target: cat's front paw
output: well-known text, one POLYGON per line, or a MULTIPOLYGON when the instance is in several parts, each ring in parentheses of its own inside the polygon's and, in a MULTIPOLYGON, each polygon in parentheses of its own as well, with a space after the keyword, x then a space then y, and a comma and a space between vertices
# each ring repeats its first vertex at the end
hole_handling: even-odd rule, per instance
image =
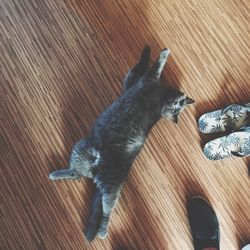
POLYGON ((107 230, 99 230, 98 233, 98 237, 101 239, 105 239, 106 238, 108 234, 107 230))
POLYGON ((57 176, 58 171, 55 171, 49 174, 49 178, 52 180, 57 180, 58 179, 57 176))

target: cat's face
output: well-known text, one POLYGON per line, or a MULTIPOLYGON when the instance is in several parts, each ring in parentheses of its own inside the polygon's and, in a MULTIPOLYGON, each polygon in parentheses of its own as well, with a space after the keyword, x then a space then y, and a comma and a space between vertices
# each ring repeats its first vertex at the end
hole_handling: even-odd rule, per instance
POLYGON ((193 100, 185 95, 186 94, 182 94, 170 99, 164 106, 162 110, 162 117, 166 118, 171 119, 176 123, 178 122, 178 115, 179 115, 181 111, 183 111, 186 106, 186 105, 194 103, 194 100, 193 100))

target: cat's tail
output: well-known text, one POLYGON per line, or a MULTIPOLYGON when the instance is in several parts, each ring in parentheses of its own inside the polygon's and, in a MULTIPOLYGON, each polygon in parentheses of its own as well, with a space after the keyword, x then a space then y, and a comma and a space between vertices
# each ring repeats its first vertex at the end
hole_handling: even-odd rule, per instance
POLYGON ((93 199, 90 216, 89 217, 86 230, 85 231, 85 236, 88 241, 90 241, 94 240, 95 237, 99 228, 100 221, 102 217, 103 210, 102 209, 102 195, 100 191, 98 190, 97 190, 93 199))

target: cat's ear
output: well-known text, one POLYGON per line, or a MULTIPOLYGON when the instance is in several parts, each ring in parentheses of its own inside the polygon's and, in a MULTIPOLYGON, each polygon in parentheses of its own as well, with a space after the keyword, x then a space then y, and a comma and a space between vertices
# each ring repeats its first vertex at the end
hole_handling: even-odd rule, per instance
POLYGON ((186 97, 186 104, 191 104, 195 102, 194 100, 188 97, 186 97))
POLYGON ((178 114, 177 114, 173 115, 172 121, 173 120, 177 125, 178 121, 178 114))

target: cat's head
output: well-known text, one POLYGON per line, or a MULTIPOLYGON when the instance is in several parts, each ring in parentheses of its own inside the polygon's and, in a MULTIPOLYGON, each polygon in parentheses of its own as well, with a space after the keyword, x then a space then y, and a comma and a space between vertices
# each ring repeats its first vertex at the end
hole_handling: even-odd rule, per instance
POLYGON ((179 115, 181 111, 183 111, 186 106, 195 102, 195 101, 188 97, 184 94, 180 92, 173 97, 168 100, 163 107, 162 111, 161 113, 162 117, 166 118, 171 119, 176 123, 178 122, 178 115, 179 115))

